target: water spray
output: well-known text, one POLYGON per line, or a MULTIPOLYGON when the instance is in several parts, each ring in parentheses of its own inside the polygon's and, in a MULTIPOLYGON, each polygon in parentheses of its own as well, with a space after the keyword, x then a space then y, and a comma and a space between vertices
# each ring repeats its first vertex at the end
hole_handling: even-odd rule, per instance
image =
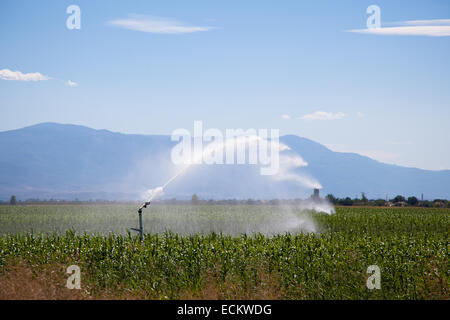
MULTIPOLYGON (((173 176, 163 185, 154 189, 147 190, 144 195, 145 198, 150 199, 146 202, 144 202, 138 210, 139 218, 139 228, 131 228, 131 230, 139 232, 141 241, 143 240, 143 234, 142 211, 150 204, 153 199, 160 196, 164 193, 164 189, 174 180, 187 171, 196 163, 200 163, 203 158, 228 147, 242 144, 247 145, 261 141, 268 141, 256 136, 245 136, 234 139, 230 139, 224 142, 218 143, 212 143, 206 147, 206 149, 199 153, 192 155, 190 160, 185 163, 184 167, 173 176)), ((280 159, 282 165, 278 174, 273 176, 273 180, 293 180, 304 186, 315 189, 316 200, 318 200, 318 190, 323 187, 315 179, 303 176, 293 170, 299 167, 307 166, 308 164, 298 155, 285 155, 280 159)), ((290 148, 284 144, 278 143, 278 147, 280 151, 290 150, 290 148)), ((326 205, 319 209, 328 213, 333 213, 326 205)), ((309 205, 314 210, 317 206, 317 201, 312 201, 309 205)), ((297 223, 304 223, 304 221, 297 221, 297 223)))
POLYGON ((146 196, 149 200, 145 202, 140 206, 138 210, 139 222, 139 228, 131 228, 131 230, 139 232, 140 238, 142 242, 143 238, 143 228, 142 215, 143 209, 150 205, 152 200, 156 197, 161 195, 163 192, 163 187, 157 187, 157 188, 150 190, 148 190, 146 196))

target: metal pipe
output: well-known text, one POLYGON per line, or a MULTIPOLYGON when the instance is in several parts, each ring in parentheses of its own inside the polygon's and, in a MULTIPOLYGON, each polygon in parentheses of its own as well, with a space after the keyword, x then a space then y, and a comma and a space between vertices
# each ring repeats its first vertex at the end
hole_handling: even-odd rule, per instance
POLYGON ((150 202, 146 202, 138 209, 139 221, 139 228, 131 228, 131 230, 139 232, 141 242, 142 240, 143 242, 143 229, 142 214, 143 208, 147 208, 148 205, 150 205, 150 202))
POLYGON ((139 222, 140 236, 140 240, 143 241, 143 230, 142 215, 142 209, 140 209, 139 212, 139 222))

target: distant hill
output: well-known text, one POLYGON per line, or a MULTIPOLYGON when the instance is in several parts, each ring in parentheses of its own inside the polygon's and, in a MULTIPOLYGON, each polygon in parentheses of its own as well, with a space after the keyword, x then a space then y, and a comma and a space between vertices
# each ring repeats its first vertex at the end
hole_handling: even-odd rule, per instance
MULTIPOLYGON (((20 199, 35 198, 76 199, 138 199, 144 190, 161 185, 176 172, 170 161, 170 151, 174 145, 169 136, 157 135, 132 135, 92 129, 83 126, 43 123, 22 129, 0 132, 0 199, 7 200, 13 193, 20 199)), ((363 191, 371 198, 383 198, 388 194, 391 198, 398 194, 420 196, 423 192, 426 198, 450 198, 450 170, 440 171, 431 171, 385 164, 357 154, 334 152, 313 141, 289 134, 279 139, 304 158, 309 164, 302 172, 318 179, 323 186, 322 194, 331 193, 338 197, 359 195, 363 191)), ((289 182, 275 182, 266 177, 260 177, 258 167, 248 165, 230 166, 197 166, 174 181, 165 191, 165 197, 189 198, 194 192, 204 199, 215 198, 299 198, 308 196, 312 191, 289 182)))

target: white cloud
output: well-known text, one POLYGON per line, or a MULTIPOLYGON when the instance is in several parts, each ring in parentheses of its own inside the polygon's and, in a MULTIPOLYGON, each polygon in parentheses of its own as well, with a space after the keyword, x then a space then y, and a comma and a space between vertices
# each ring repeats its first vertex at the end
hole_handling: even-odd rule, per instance
POLYGON ((358 29, 348 30, 348 32, 352 32, 365 34, 386 35, 395 35, 418 36, 428 36, 435 37, 450 36, 450 19, 436 19, 434 20, 416 20, 404 21, 393 23, 389 23, 386 25, 397 25, 397 26, 374 28, 358 29))
POLYGON ((445 25, 450 26, 450 19, 434 19, 430 20, 413 20, 397 22, 396 24, 411 25, 425 25, 430 26, 432 25, 447 26, 445 25))
POLYGON ((364 116, 365 115, 361 112, 357 112, 356 114, 359 118, 363 118, 364 116))
POLYGON ((287 114, 283 114, 282 116, 281 114, 281 118, 287 120, 291 119, 291 116, 287 114))
POLYGON ((69 86, 74 87, 78 86, 78 84, 77 83, 70 80, 66 81, 63 80, 58 78, 53 78, 42 74, 38 72, 32 73, 23 73, 20 71, 14 71, 7 69, 1 69, 0 72, 0 79, 4 80, 21 81, 30 81, 34 82, 38 81, 55 80, 62 82, 69 86))
POLYGON ((23 73, 19 71, 12 71, 8 69, 1 69, 0 72, 0 79, 5 80, 26 81, 42 81, 51 79, 50 77, 43 75, 42 74, 38 72, 34 73, 23 73))
POLYGON ((450 26, 403 26, 401 27, 391 27, 364 29, 348 30, 351 32, 361 33, 365 34, 386 35, 398 35, 421 36, 428 36, 437 37, 446 36, 450 36, 450 26))
POLYGON ((120 27, 127 29, 151 33, 166 34, 181 34, 198 32, 211 30, 213 27, 200 26, 196 26, 186 25, 178 21, 172 19, 139 15, 131 15, 125 19, 119 19, 113 20, 108 22, 108 24, 120 27))
POLYGON ((78 83, 74 82, 70 80, 69 79, 66 83, 67 85, 71 87, 75 87, 78 86, 78 83))
POLYGON ((306 120, 336 120, 341 119, 346 116, 345 115, 345 114, 341 112, 336 113, 320 111, 317 111, 311 114, 307 114, 301 117, 301 119, 306 120))

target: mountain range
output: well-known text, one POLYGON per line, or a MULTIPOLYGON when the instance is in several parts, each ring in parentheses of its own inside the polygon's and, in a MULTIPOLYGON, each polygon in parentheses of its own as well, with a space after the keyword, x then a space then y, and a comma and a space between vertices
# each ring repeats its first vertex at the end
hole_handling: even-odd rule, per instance
MULTIPOLYGON (((20 129, 0 132, 0 199, 7 200, 13 193, 19 199, 37 198, 42 199, 80 199, 135 200, 140 199, 146 190, 162 185, 177 172, 170 160, 170 152, 175 144, 168 135, 142 135, 124 134, 103 130, 98 130, 76 125, 49 123, 42 123, 20 129)), ((450 170, 432 171, 387 164, 353 153, 335 152, 316 142, 293 135, 280 136, 280 141, 305 160, 309 166, 300 169, 299 173, 317 180, 323 187, 321 195, 331 193, 338 197, 354 197, 364 192, 370 198, 384 198, 399 195, 420 197, 423 193, 426 199, 450 198, 450 170)), ((279 181, 260 175, 256 165, 200 165, 194 167, 174 180, 164 191, 164 198, 187 199, 195 193, 202 199, 241 199, 306 198, 313 191, 292 181, 279 181)))

